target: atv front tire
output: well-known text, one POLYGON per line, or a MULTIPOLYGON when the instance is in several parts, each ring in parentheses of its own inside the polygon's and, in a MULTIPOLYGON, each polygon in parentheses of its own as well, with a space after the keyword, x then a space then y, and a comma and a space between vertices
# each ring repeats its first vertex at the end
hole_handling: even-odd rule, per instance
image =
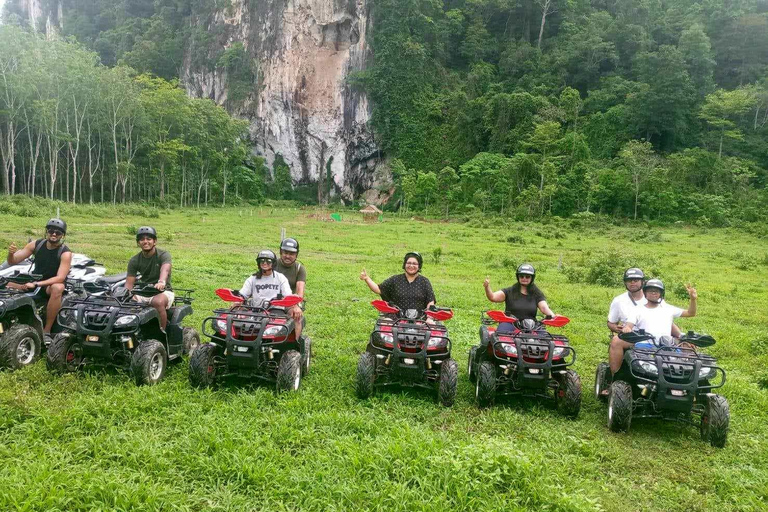
POLYGON ((604 390, 609 389, 608 380, 610 369, 609 365, 604 362, 600 362, 596 370, 595 379, 594 393, 596 401, 605 403, 608 399, 607 394, 604 394, 604 390))
POLYGON ((292 350, 288 350, 282 357, 279 364, 277 372, 277 392, 290 391, 296 392, 299 388, 302 374, 302 356, 298 351, 292 350))
POLYGON ((46 360, 46 366, 49 371, 58 374, 69 373, 77 371, 83 360, 82 349, 82 345, 76 336, 60 333, 56 335, 48 348, 46 360))
POLYGON ((575 419, 580 411, 582 386, 579 375, 574 370, 568 369, 565 375, 561 374, 558 380, 559 386, 556 397, 557 410, 569 418, 575 419))
POLYGON ((15 324, 8 329, 4 334, 0 335, 0 368, 5 367, 14 370, 19 369, 32 364, 40 358, 41 352, 41 340, 37 331, 32 326, 20 324, 15 324))
POLYGON ((478 368, 476 383, 476 398, 478 406, 482 408, 492 406, 495 400, 496 382, 496 369, 493 363, 485 361, 478 368))
POLYGON ((141 343, 132 356, 131 365, 131 369, 136 385, 154 385, 163 380, 165 375, 168 363, 168 358, 166 349, 159 341, 153 340, 146 340, 141 343))
POLYGON ((701 436, 703 441, 708 442, 714 447, 721 448, 726 444, 729 427, 730 416, 729 405, 726 398, 717 394, 713 394, 708 396, 707 404, 701 418, 700 430, 701 436))
POLYGON ((216 379, 216 374, 215 357, 219 346, 212 343, 205 343, 197 347, 192 354, 189 361, 189 381, 192 386, 198 388, 211 387, 214 383, 216 379))
POLYGON ((458 365, 456 361, 452 359, 447 359, 442 362, 439 380, 438 396, 441 404, 446 407, 451 407, 455 400, 457 388, 458 376, 458 365))
POLYGON ((633 402, 632 390, 629 384, 623 381, 614 381, 611 386, 610 396, 608 403, 608 426, 611 431, 617 432, 629 430, 632 416, 633 402))
POLYGON ((357 367, 355 391, 357 395, 360 399, 365 399, 369 397, 373 394, 375 377, 376 375, 376 359, 375 355, 369 352, 365 352, 360 355, 357 367))
POLYGON ((200 346, 200 337, 198 332, 194 328, 188 327, 183 327, 183 354, 188 355, 192 355, 196 349, 200 346))

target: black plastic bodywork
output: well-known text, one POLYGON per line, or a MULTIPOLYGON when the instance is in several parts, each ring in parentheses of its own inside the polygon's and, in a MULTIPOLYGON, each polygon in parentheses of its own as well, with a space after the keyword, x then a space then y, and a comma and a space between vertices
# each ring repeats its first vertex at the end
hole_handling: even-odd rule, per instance
POLYGON ((0 331, 0 335, 16 323, 32 326, 37 331, 41 340, 45 340, 43 330, 44 324, 43 319, 48 298, 41 287, 31 291, 27 291, 12 289, 5 286, 8 282, 22 284, 39 279, 42 277, 30 274, 20 274, 10 278, 0 278, 0 285, 0 331))

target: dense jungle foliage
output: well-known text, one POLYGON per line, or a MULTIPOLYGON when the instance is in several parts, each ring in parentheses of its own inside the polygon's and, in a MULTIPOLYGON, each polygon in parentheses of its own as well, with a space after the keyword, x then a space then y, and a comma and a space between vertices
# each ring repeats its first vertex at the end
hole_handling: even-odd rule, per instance
MULTIPOLYGON (((435 215, 478 212, 525 218, 600 213, 622 218, 694 222, 704 225, 764 220, 768 151, 768 5, 760 1, 658 0, 381 0, 370 2, 369 69, 350 78, 352 86, 364 89, 373 101, 373 124, 379 145, 392 160, 394 195, 388 206, 435 215)), ((241 44, 216 49, 215 38, 221 28, 211 21, 213 12, 232 8, 232 2, 211 0, 148 0, 98 1, 64 0, 62 14, 63 33, 95 52, 104 66, 122 65, 172 81, 179 76, 185 56, 196 59, 195 65, 226 69, 231 102, 247 96, 253 68, 241 44)), ((283 161, 271 173, 260 164, 243 166, 261 191, 265 179, 281 197, 292 197, 283 161), (283 177, 272 183, 278 167, 283 177)), ((204 189, 220 199, 240 172, 213 172, 205 182, 204 189)), ((145 159, 143 172, 157 188, 157 164, 145 159)), ((161 194, 150 192, 133 198, 154 199, 161 194)), ((23 21, 24 13, 8 13, 6 17, 23 21)), ((171 162, 172 175, 178 177, 178 164, 171 162)), ((259 199, 259 194, 245 194, 246 199, 259 199)))

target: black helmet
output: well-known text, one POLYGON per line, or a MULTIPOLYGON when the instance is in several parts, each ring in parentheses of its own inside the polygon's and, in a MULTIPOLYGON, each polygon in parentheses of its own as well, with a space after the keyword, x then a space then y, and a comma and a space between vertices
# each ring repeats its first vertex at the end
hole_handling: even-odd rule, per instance
POLYGON ((277 258, 274 252, 270 250, 262 250, 258 253, 256 259, 258 265, 260 261, 265 259, 271 261, 273 269, 276 265, 277 258))
POLYGON ((67 227, 66 222, 58 218, 53 218, 48 221, 46 225, 46 229, 53 228, 61 230, 66 235, 67 227))
POLYGON ((623 277, 623 281, 638 279, 644 280, 645 276, 642 270, 638 268, 628 268, 624 273, 623 277))
POLYGON ((421 270, 423 263, 423 259, 419 252, 412 251, 407 253, 406 253, 404 257, 402 268, 405 269, 406 265, 408 259, 412 257, 416 259, 418 263, 418 267, 419 271, 421 270))
POLYGON ((285 238, 282 242, 280 246, 280 251, 291 252, 295 252, 298 256, 299 250, 299 244, 297 240, 293 238, 285 238))
POLYGON ((153 227, 147 226, 142 226, 137 230, 136 237, 136 241, 138 242, 142 236, 149 236, 157 241, 157 235, 156 231, 153 227))
POLYGON ((516 271, 516 275, 518 282, 521 275, 531 275, 531 284, 533 284, 535 277, 535 269, 532 265, 527 263, 522 263, 524 264, 519 265, 516 271))
POLYGON ((663 282, 659 279, 650 279, 643 285, 643 289, 644 295, 648 288, 655 288, 660 290, 660 297, 659 302, 664 299, 665 293, 665 288, 663 282))

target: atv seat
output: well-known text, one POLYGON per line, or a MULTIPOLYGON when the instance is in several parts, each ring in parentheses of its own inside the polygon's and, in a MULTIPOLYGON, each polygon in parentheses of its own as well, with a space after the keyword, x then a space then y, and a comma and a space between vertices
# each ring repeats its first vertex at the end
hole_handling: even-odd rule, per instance
POLYGON ((127 271, 119 274, 107 276, 104 276, 98 279, 98 281, 110 285, 117 283, 127 278, 127 271))

